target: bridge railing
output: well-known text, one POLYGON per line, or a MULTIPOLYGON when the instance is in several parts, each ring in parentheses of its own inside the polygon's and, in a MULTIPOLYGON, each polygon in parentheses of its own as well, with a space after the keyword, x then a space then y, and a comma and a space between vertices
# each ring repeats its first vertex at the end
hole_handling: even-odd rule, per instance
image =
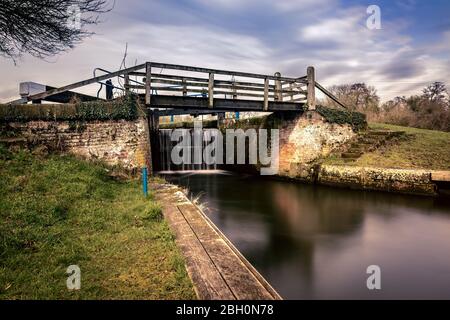
POLYGON ((314 109, 316 104, 315 89, 319 89, 341 106, 345 107, 335 96, 315 81, 315 72, 313 67, 308 67, 306 76, 295 78, 282 76, 278 72, 273 75, 268 75, 252 73, 205 68, 153 62, 148 62, 143 64, 98 76, 27 97, 28 101, 43 100, 47 97, 78 88, 97 83, 112 78, 119 77, 124 80, 124 91, 133 91, 144 96, 146 104, 151 107, 151 95, 194 97, 208 98, 207 103, 208 108, 214 108, 214 99, 221 99, 261 101, 263 106, 262 111, 269 110, 269 102, 297 104, 302 105, 307 105, 309 109, 314 109))
POLYGON ((308 94, 308 80, 306 76, 298 78, 282 77, 279 72, 272 76, 260 74, 195 67, 161 63, 147 62, 145 72, 133 71, 126 75, 126 80, 130 77, 142 77, 146 85, 133 85, 126 81, 125 90, 134 90, 138 92, 145 92, 147 105, 151 105, 151 95, 166 95, 192 97, 203 97, 209 99, 208 108, 214 108, 214 98, 235 99, 247 99, 264 101, 264 110, 268 109, 269 101, 306 103, 308 94))

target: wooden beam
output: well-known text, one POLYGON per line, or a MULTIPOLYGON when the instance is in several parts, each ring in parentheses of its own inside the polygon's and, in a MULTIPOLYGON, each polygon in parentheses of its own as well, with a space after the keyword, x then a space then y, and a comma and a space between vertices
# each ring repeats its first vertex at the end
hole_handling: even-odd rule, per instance
POLYGON ((130 88, 129 86, 130 84, 130 79, 128 74, 125 74, 124 77, 124 84, 125 92, 128 93, 129 93, 130 89, 129 91, 130 88))
POLYGON ((315 79, 315 72, 314 67, 310 66, 307 69, 307 81, 308 79, 307 86, 307 103, 309 110, 315 110, 316 105, 315 96, 315 84, 316 86, 315 79))
POLYGON ((222 112, 227 112, 227 110, 219 110, 215 108, 214 110, 210 110, 190 109, 170 109, 160 110, 156 111, 157 115, 160 116, 183 115, 192 115, 211 114, 213 115, 222 112))
MULTIPOLYGON (((229 75, 233 76, 254 78, 274 80, 277 79, 273 76, 246 72, 231 71, 215 69, 204 68, 189 66, 170 64, 163 63, 151 62, 155 68, 170 69, 178 70, 195 72, 204 73, 211 73, 225 75, 229 75)), ((279 80, 284 81, 296 81, 303 78, 302 77, 298 78, 280 77, 279 80)))
POLYGON ((183 96, 187 96, 187 85, 185 77, 184 79, 183 77, 182 82, 183 96))
MULTIPOLYGON (((234 95, 238 96, 249 97, 264 98, 264 92, 263 94, 262 90, 260 94, 247 92, 239 92, 241 91, 236 92, 223 90, 214 90, 213 94, 218 95, 234 95)), ((169 92, 178 92, 182 94, 183 90, 180 86, 180 88, 168 87, 158 87, 154 86, 152 87, 154 90, 158 90, 158 92, 166 91, 169 92)), ((188 88, 186 92, 197 93, 207 93, 208 91, 204 89, 192 89, 188 88)), ((269 94, 268 97, 270 98, 274 98, 274 94, 269 94)), ((131 88, 135 87, 130 85, 130 89, 131 88)))
POLYGON ((284 89, 288 88, 289 89, 295 89, 304 90, 302 89, 306 87, 306 84, 298 83, 291 83, 286 87, 282 89, 284 89))
MULTIPOLYGON (((282 89, 281 81, 279 80, 275 80, 275 100, 280 101, 282 101, 283 100, 282 89)), ((278 78, 282 77, 280 72, 276 72, 274 75, 278 78)))
POLYGON ((269 102, 269 80, 267 77, 264 81, 264 110, 268 110, 269 102))
POLYGON ((125 83, 125 88, 134 89, 141 90, 145 90, 146 88, 146 86, 144 85, 132 85, 128 84, 127 86, 125 83))
POLYGON ((307 91, 301 90, 302 91, 288 90, 284 90, 282 93, 283 97, 290 97, 294 95, 304 95, 306 98, 307 94, 307 91))
POLYGON ((285 102, 269 101, 268 109, 264 110, 264 101, 235 99, 214 98, 214 109, 209 109, 209 98, 188 97, 178 96, 156 95, 151 95, 151 104, 152 108, 179 109, 184 109, 182 110, 190 109, 209 110, 212 112, 219 112, 215 110, 226 111, 239 111, 244 112, 249 111, 269 111, 267 112, 276 111, 302 111, 305 104, 304 103, 290 102, 285 102))
MULTIPOLYGON (((215 80, 215 85, 220 85, 243 86, 247 86, 259 88, 262 90, 264 88, 264 84, 262 83, 247 82, 239 81, 233 81, 219 80, 215 80)), ((271 89, 275 89, 275 86, 273 85, 269 85, 270 90, 271 89)))
MULTIPOLYGON (((209 85, 206 83, 184 82, 180 79, 181 81, 170 80, 162 79, 158 79, 152 78, 152 84, 163 84, 179 86, 180 88, 187 87, 203 87, 205 88, 209 85)), ((262 87, 246 86, 242 85, 220 84, 224 82, 214 81, 214 88, 220 88, 233 90, 252 91, 259 92, 262 94, 264 89, 264 85, 262 83, 262 87)), ((274 86, 269 86, 269 92, 275 91, 274 86)), ((153 86, 154 89, 158 89, 159 87, 153 86)), ((286 90, 283 92, 287 92, 286 90)), ((186 90, 189 91, 191 90, 186 90)))
MULTIPOLYGON (((289 83, 288 89, 290 90, 288 91, 292 91, 293 89, 293 83, 289 83)), ((294 96, 293 93, 288 94, 289 98, 290 96, 290 101, 293 101, 294 98, 292 97, 294 96)))
POLYGON ((151 101, 151 70, 152 66, 151 63, 147 62, 145 65, 146 71, 145 91, 145 103, 148 105, 150 105, 151 101))
MULTIPOLYGON (((208 83, 208 79, 204 78, 194 77, 180 75, 176 75, 157 73, 151 73, 152 78, 157 78, 168 79, 179 80, 183 78, 187 80, 188 81, 203 82, 208 83)), ((144 77, 146 76, 146 72, 130 72, 130 76, 139 76, 144 77)))
POLYGON ((209 84, 208 83, 188 82, 184 78, 183 80, 181 76, 179 80, 157 79, 159 78, 152 78, 152 83, 175 85, 177 85, 181 87, 183 87, 183 85, 190 86, 201 87, 205 87, 209 84))
POLYGON ((208 93, 209 103, 208 107, 211 108, 213 108, 214 104, 214 73, 210 72, 212 73, 209 73, 208 93))
POLYGON ((41 93, 36 95, 28 96, 28 101, 39 100, 44 100, 46 97, 60 93, 74 89, 101 81, 105 80, 127 73, 144 68, 146 64, 143 64, 121 70, 104 75, 92 78, 74 83, 58 88, 41 93))
POLYGON ((348 109, 346 105, 345 105, 337 99, 337 97, 321 85, 317 82, 316 81, 315 86, 320 90, 327 96, 335 102, 342 107, 346 109, 348 109))

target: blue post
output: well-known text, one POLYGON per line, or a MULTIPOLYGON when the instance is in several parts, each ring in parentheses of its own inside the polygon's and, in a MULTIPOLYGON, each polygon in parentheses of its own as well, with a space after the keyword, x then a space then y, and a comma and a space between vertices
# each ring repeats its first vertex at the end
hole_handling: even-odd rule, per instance
POLYGON ((174 115, 171 115, 170 118, 170 122, 173 123, 174 121, 174 115))
POLYGON ((240 115, 239 112, 235 112, 235 119, 238 120, 239 120, 240 115))
POLYGON ((148 195, 148 184, 147 169, 148 168, 144 167, 142 169, 142 183, 144 196, 147 197, 148 195))

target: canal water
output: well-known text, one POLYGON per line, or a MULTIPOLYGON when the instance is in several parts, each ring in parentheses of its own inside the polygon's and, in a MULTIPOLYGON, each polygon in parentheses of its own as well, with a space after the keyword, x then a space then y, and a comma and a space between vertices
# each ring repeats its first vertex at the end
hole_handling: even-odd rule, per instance
POLYGON ((440 200, 431 198, 374 192, 367 192, 308 185, 260 177, 237 175, 226 172, 210 171, 176 172, 165 176, 167 180, 188 188, 193 198, 197 196, 206 208, 205 212, 243 254, 285 299, 450 299, 450 205, 440 200), (369 265, 378 265, 381 270, 381 290, 369 290, 366 283, 369 276, 366 272, 369 265))

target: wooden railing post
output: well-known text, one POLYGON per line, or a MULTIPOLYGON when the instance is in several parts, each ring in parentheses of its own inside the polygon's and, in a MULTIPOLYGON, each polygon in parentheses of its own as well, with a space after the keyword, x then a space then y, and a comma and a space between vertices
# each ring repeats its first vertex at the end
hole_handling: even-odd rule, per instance
POLYGON ((307 69, 307 103, 309 110, 315 110, 316 103, 315 98, 315 72, 314 67, 310 66, 307 69))
POLYGON ((269 80, 270 79, 266 78, 264 80, 264 111, 266 111, 268 110, 269 100, 268 102, 269 94, 269 80))
MULTIPOLYGON (((293 91, 294 87, 292 83, 293 82, 290 82, 288 88, 289 91, 293 91)), ((291 93, 289 94, 290 100, 290 101, 294 101, 294 97, 293 93, 291 93)))
MULTIPOLYGON (((283 99, 282 94, 282 87, 281 80, 275 80, 275 100, 280 101, 284 100, 283 99)), ((278 78, 282 77, 281 76, 281 73, 279 72, 277 72, 273 75, 278 78)))
POLYGON ((146 72, 145 91, 145 103, 148 105, 150 105, 151 97, 151 63, 147 62, 146 65, 146 72))
POLYGON ((130 84, 129 74, 127 73, 125 74, 124 75, 124 83, 125 93, 128 94, 130 90, 129 86, 130 84))
POLYGON ((187 96, 187 91, 186 80, 184 77, 182 80, 182 84, 183 96, 187 96))
POLYGON ((209 73, 208 91, 209 103, 208 107, 211 108, 213 108, 214 104, 214 73, 209 73))

